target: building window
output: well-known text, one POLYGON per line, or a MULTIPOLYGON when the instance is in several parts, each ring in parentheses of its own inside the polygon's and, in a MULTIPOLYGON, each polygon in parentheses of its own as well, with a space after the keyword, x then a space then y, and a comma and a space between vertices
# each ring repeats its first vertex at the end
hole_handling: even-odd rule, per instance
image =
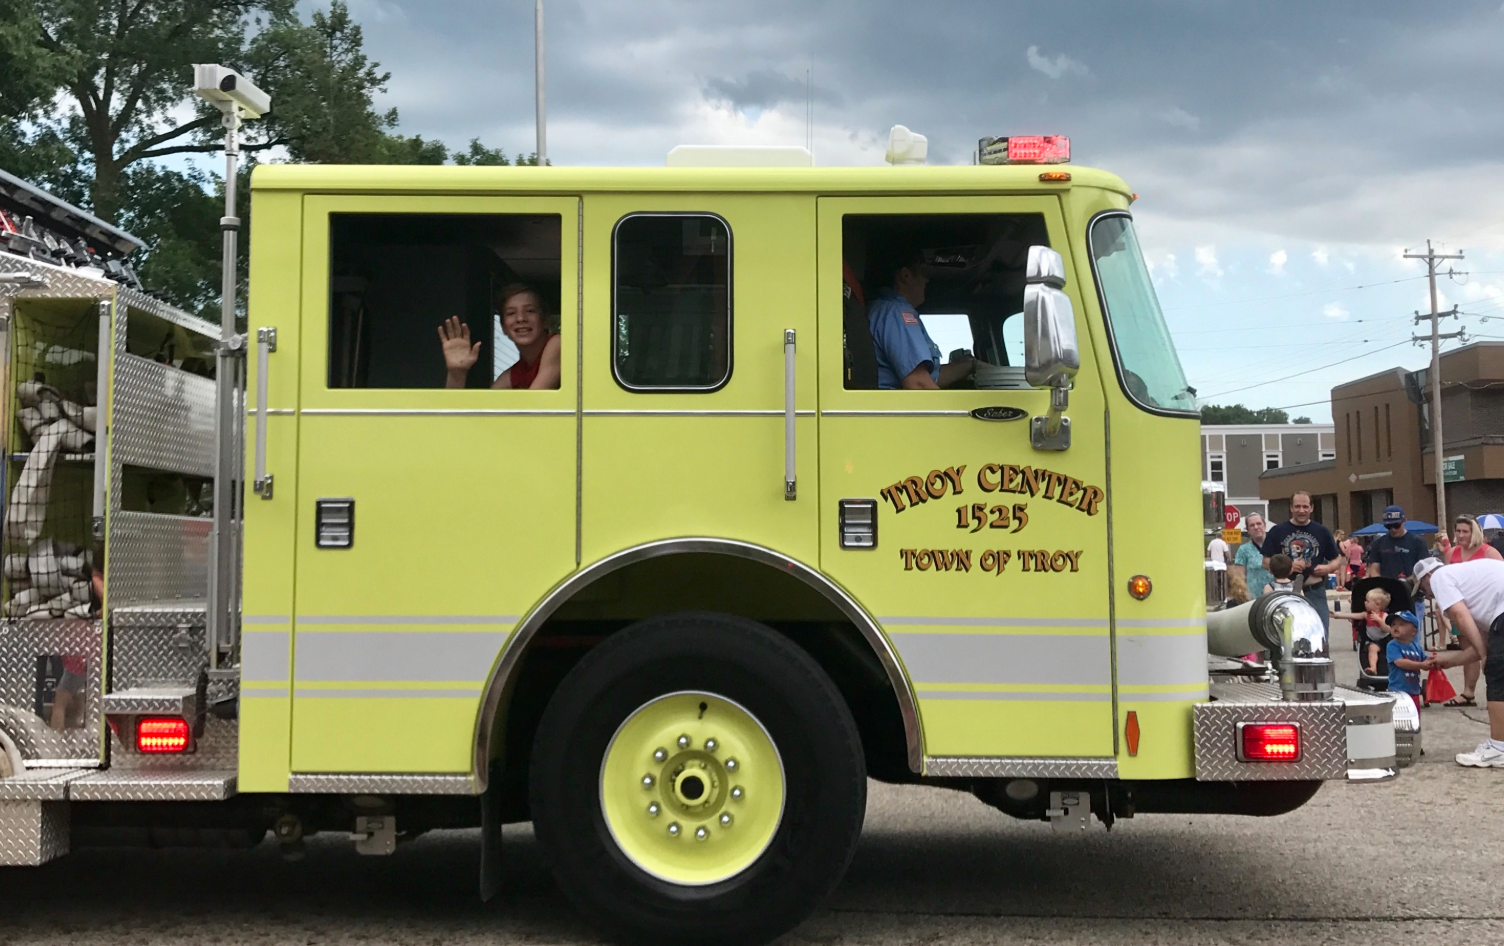
POLYGON ((1336 452, 1333 450, 1320 450, 1318 457, 1318 461, 1335 460, 1336 458, 1336 452))
POLYGON ((1265 471, 1277 469, 1281 466, 1282 460, 1282 454, 1279 452, 1265 452, 1263 456, 1264 465, 1263 467, 1265 471))
POLYGON ((1225 454, 1208 454, 1207 467, 1207 479, 1214 482, 1225 482, 1225 454))

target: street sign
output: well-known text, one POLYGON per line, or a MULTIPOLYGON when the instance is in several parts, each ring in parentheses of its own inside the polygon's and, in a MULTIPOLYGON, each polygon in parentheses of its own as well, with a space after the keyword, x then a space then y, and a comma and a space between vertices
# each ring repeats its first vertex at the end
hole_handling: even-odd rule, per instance
POLYGON ((1442 471, 1444 483, 1462 482, 1465 478, 1465 455, 1456 455, 1442 458, 1442 471))
POLYGON ((1236 506, 1232 505, 1226 505, 1224 511, 1224 522, 1226 530, 1235 530, 1238 526, 1242 518, 1242 514, 1236 506))
POLYGON ((1223 530, 1222 535, 1223 541, 1230 545, 1237 545, 1241 543, 1242 534, 1241 529, 1233 528, 1223 530))

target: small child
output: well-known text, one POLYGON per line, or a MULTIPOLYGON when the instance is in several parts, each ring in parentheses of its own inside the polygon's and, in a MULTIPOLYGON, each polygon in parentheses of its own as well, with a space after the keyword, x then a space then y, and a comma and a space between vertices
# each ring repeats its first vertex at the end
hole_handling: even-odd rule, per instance
POLYGON ((1389 669, 1389 679, 1388 688, 1390 692, 1408 694, 1415 703, 1417 710, 1422 706, 1420 672, 1427 657, 1425 652, 1415 640, 1418 631, 1419 619, 1412 611, 1400 611, 1388 616, 1388 628, 1391 638, 1387 645, 1387 658, 1389 669))
POLYGON ((1367 673, 1372 676, 1378 673, 1377 662, 1380 648, 1391 637, 1386 622, 1385 610, 1391 602, 1391 595, 1382 588, 1372 588, 1365 595, 1365 611, 1361 613, 1348 612, 1340 610, 1332 612, 1332 619, 1361 620, 1365 626, 1364 659, 1367 673))
POLYGON ((1288 556, 1281 553, 1270 557, 1269 570, 1273 578, 1271 582, 1265 585, 1260 594, 1267 594, 1278 592, 1301 594, 1304 575, 1297 576, 1292 580, 1293 560, 1288 556))

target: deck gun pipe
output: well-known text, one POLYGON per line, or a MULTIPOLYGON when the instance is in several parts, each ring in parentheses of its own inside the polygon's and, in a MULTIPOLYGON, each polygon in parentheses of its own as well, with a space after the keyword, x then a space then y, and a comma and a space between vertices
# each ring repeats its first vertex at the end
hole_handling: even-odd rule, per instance
POLYGON ((1224 611, 1210 612, 1207 617, 1208 652, 1216 655, 1234 657, 1260 650, 1268 650, 1279 674, 1283 699, 1295 701, 1318 701, 1334 699, 1335 673, 1327 627, 1313 606, 1300 596, 1287 593, 1273 593, 1224 611))

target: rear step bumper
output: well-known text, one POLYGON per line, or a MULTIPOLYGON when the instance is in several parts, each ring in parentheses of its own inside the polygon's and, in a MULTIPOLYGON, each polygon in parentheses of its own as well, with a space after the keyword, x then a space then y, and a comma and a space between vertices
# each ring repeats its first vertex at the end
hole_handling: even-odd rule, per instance
POLYGON ((1196 778, 1201 781, 1262 781, 1317 780, 1383 781, 1396 777, 1399 767, 1413 763, 1420 750, 1418 725, 1412 726, 1404 710, 1397 726, 1393 695, 1374 693, 1338 686, 1333 701, 1282 701, 1278 683, 1218 681, 1210 689, 1211 701, 1194 706, 1196 778), (1301 756, 1294 762, 1256 762, 1239 760, 1239 723, 1293 723, 1300 726, 1301 756))

